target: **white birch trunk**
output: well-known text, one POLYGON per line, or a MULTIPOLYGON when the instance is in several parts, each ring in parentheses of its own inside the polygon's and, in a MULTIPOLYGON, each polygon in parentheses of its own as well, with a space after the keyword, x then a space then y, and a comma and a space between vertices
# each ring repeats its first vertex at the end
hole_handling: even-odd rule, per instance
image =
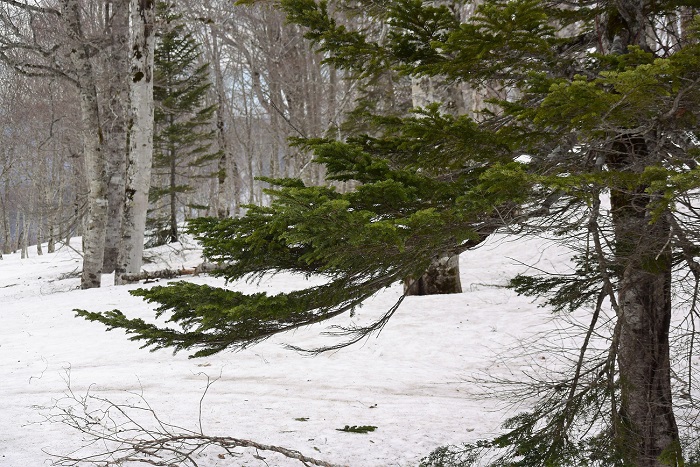
POLYGON ((107 213, 107 195, 106 166, 102 151, 102 140, 95 79, 80 21, 80 6, 77 0, 60 0, 62 17, 65 22, 71 46, 71 59, 77 76, 80 98, 82 125, 82 135, 86 174, 88 182, 88 200, 87 217, 83 237, 84 250, 83 259, 83 270, 81 280, 81 289, 100 287, 104 251, 107 213))
POLYGON ((154 103, 153 98, 153 66, 155 39, 154 33, 155 13, 155 0, 130 0, 132 31, 130 53, 131 69, 129 78, 130 92, 130 119, 129 123, 130 141, 126 178, 125 201, 122 223, 122 243, 115 275, 115 284, 121 284, 121 273, 137 274, 141 268, 144 243, 144 236, 150 184, 153 148, 154 103))

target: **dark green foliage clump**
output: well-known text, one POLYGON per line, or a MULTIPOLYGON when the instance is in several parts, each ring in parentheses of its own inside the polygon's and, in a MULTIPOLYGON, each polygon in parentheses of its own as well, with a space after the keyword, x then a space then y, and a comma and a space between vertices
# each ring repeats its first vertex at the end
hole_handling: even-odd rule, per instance
MULTIPOLYGON (((521 295, 546 298, 542 305, 551 307, 556 312, 565 311, 574 311, 584 306, 594 304, 600 295, 600 285, 602 281, 598 266, 590 256, 584 255, 573 258, 577 266, 576 270, 569 274, 556 274, 535 276, 519 274, 509 282, 509 287, 521 295)), ((614 271, 608 271, 609 276, 614 276, 614 271)))
POLYGON ((333 307, 338 301, 342 302, 344 298, 335 295, 323 286, 309 290, 269 296, 264 293, 249 295, 225 289, 179 281, 166 286, 157 286, 150 289, 139 289, 132 291, 132 295, 143 297, 149 302, 160 303, 156 310, 156 318, 166 313, 170 314, 165 322, 176 323, 179 329, 165 328, 137 319, 127 319, 119 310, 103 313, 92 313, 80 310, 77 314, 89 320, 102 322, 110 328, 121 328, 130 334, 136 334, 130 339, 144 341, 143 347, 150 346, 154 349, 171 348, 176 351, 200 348, 192 357, 202 357, 233 347, 243 348, 277 333, 283 328, 290 329, 324 319, 326 314, 340 311, 333 307), (325 293, 329 304, 325 308, 317 298, 325 293))
POLYGON ((336 431, 364 434, 375 431, 378 427, 369 425, 357 426, 353 425, 353 426, 346 425, 343 429, 336 429, 336 431))
MULTIPOLYGON (((489 168, 480 163, 457 171, 435 164, 440 155, 451 154, 456 165, 458 153, 473 153, 479 159, 488 134, 481 134, 469 119, 440 116, 435 107, 418 117, 377 119, 377 126, 384 129, 384 138, 362 135, 345 142, 326 140, 305 140, 296 142, 315 153, 319 161, 327 164, 329 179, 362 181, 356 191, 342 194, 331 187, 306 186, 298 179, 263 179, 272 185, 266 192, 273 198, 270 206, 248 206, 245 217, 228 219, 200 218, 191 220, 187 229, 202 245, 205 259, 224 266, 214 274, 232 281, 241 279, 254 280, 270 273, 288 272, 325 277, 325 284, 298 291, 270 296, 264 293, 248 294, 182 282, 132 293, 159 304, 156 315, 180 327, 181 331, 124 317, 120 312, 94 313, 79 311, 79 315, 114 328, 122 328, 154 349, 195 350, 196 358, 226 349, 240 349, 285 330, 320 322, 355 309, 380 290, 411 276, 421 276, 437 251, 462 251, 481 242, 495 227, 490 216, 494 208, 512 204, 513 195, 524 196, 523 179, 505 189, 491 189, 489 179, 498 178, 503 173, 522 174, 519 164, 489 168), (436 131, 455 136, 448 138, 435 136, 436 131)), ((345 346, 382 327, 400 304, 402 298, 378 320, 363 327, 343 327, 335 330, 350 339, 330 347, 345 346)), ((505 154, 505 148, 491 147, 493 153, 505 154)))
POLYGON ((478 444, 465 444, 460 446, 442 446, 435 449, 426 457, 421 460, 419 467, 470 467, 475 466, 480 457, 481 453, 485 447, 478 444))

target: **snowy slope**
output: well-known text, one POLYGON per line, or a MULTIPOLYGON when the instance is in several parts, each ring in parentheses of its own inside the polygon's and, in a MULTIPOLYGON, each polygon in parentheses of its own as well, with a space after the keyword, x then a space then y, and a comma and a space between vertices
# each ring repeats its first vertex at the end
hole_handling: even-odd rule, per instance
MULTIPOLYGON (((483 398, 483 388, 468 381, 485 373, 519 377, 535 361, 545 361, 548 355, 518 350, 519 339, 552 327, 550 312, 502 287, 508 279, 531 264, 546 270, 566 270, 566 250, 541 239, 513 242, 495 238, 474 251, 462 255, 462 281, 465 292, 457 295, 407 298, 379 337, 337 352, 310 357, 284 349, 284 342, 310 348, 327 341, 318 334, 327 326, 317 326, 274 338, 247 350, 193 360, 183 354, 173 355, 168 351, 148 352, 126 339, 121 331, 106 332, 101 325, 74 318, 74 307, 102 311, 117 308, 129 316, 148 318, 153 315, 146 303, 127 294, 134 286, 111 287, 112 276, 104 276, 101 290, 78 291, 79 278, 62 278, 80 268, 80 257, 73 249, 63 247, 58 253, 20 260, 15 253, 0 261, 0 369, 0 467, 49 466, 52 458, 45 452, 66 454, 83 445, 80 434, 63 424, 44 421, 51 408, 69 388, 78 396, 90 393, 117 402, 132 402, 141 395, 165 421, 198 431, 199 406, 208 378, 215 379, 202 403, 201 423, 205 434, 234 436, 295 449, 309 456, 342 465, 361 466, 413 466, 439 445, 472 441, 495 433, 506 415, 513 415, 495 400, 483 398), (378 430, 364 435, 337 431, 347 425, 374 425, 378 430), (503 359, 504 352, 520 358, 503 359)), ((234 458, 215 449, 196 459, 201 466, 267 465, 253 457, 256 451, 238 449, 244 455, 234 458)), ((190 244, 182 251, 167 247, 156 252, 160 258, 151 268, 199 264, 199 251, 190 244)), ((401 295, 398 285, 379 294, 356 313, 356 322, 374 320, 401 295)), ((304 287, 304 278, 280 274, 259 284, 232 284, 242 290, 278 291, 304 287)), ((260 452, 269 466, 302 465, 278 455, 260 452)), ((197 282, 224 285, 220 280, 202 276, 190 279, 197 282)), ((348 323, 349 317, 340 317, 335 323, 348 323)))

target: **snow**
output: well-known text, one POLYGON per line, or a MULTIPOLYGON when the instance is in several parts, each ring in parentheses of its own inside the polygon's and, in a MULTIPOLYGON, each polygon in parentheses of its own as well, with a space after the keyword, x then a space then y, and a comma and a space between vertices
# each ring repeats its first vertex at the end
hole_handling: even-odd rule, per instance
MULTIPOLYGON (((79 278, 65 276, 78 271, 82 262, 77 251, 65 246, 56 253, 20 259, 18 254, 6 255, 0 263, 0 366, 3 372, 0 381, 0 467, 49 466, 54 459, 46 453, 67 454, 85 444, 79 433, 64 424, 45 420, 69 389, 79 397, 88 393, 119 403, 137 403, 141 395, 164 421, 198 432, 201 400, 201 427, 205 434, 237 437, 298 450, 308 456, 341 465, 362 466, 413 466, 438 446, 473 441, 498 433, 501 422, 515 410, 492 398, 484 398, 483 388, 472 381, 480 375, 489 374, 519 378, 536 360, 545 361, 548 355, 517 348, 522 339, 552 328, 551 312, 503 287, 511 277, 533 265, 541 269, 565 271, 569 254, 563 247, 542 239, 511 241, 496 236, 479 248, 461 256, 463 294, 407 298, 379 336, 342 350, 313 357, 285 349, 284 343, 309 348, 335 341, 321 335, 327 323, 276 337, 239 353, 227 352, 196 360, 166 350, 149 353, 119 331, 105 332, 104 326, 73 317, 75 307, 99 312, 118 308, 128 316, 152 319, 151 306, 127 292, 141 285, 112 286, 113 277, 104 275, 102 289, 78 290, 79 278), (375 432, 362 434, 337 431, 347 425, 376 425, 375 432), (203 396, 208 380, 214 381, 203 396)), ((239 449, 236 459, 213 448, 196 458, 200 466, 263 465, 303 465, 270 452, 258 452, 266 461, 255 459, 256 451, 239 449)), ((336 324, 366 323, 381 316, 399 297, 402 289, 397 285, 378 294, 351 317, 338 317, 336 324)), ((201 263, 197 246, 192 244, 149 251, 155 261, 148 268, 191 266, 201 263)), ((271 292, 301 288, 307 283, 303 277, 280 274, 261 282, 228 284, 243 291, 261 290, 271 292)), ((224 286, 224 281, 201 275, 188 280, 224 286)))

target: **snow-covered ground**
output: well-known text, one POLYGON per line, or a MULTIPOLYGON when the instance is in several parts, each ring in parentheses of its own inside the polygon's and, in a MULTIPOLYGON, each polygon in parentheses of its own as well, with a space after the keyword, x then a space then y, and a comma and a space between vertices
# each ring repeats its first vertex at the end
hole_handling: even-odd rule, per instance
MULTIPOLYGON (((104 326, 73 317, 75 308, 97 311, 119 309, 130 317, 152 317, 150 306, 127 292, 139 285, 115 287, 111 276, 104 276, 102 289, 78 291, 79 278, 69 276, 81 267, 78 252, 65 246, 56 253, 37 256, 34 249, 24 261, 16 254, 6 255, 0 264, 0 467, 25 467, 51 465, 49 453, 67 454, 85 444, 80 434, 63 424, 44 420, 69 388, 78 397, 89 393, 119 403, 134 403, 141 395, 164 421, 198 431, 200 418, 204 434, 236 437, 291 448, 318 459, 349 466, 412 466, 438 446, 476 440, 496 433, 505 417, 515 412, 482 395, 484 389, 470 381, 484 373, 518 377, 536 361, 545 362, 551 355, 517 347, 521 339, 553 326, 550 312, 502 286, 528 263, 547 270, 566 270, 568 255, 562 247, 540 239, 512 242, 496 237, 475 251, 461 255, 463 294, 407 298, 381 334, 343 350, 311 357, 284 349, 285 342, 307 348, 334 341, 320 335, 327 323, 276 337, 244 351, 194 359, 165 350, 152 353, 127 340, 121 331, 105 332, 104 326), (364 434, 337 431, 347 425, 376 425, 375 431, 364 434), (208 378, 215 381, 209 388, 199 409, 208 378)), ((254 459, 255 451, 238 449, 243 455, 234 458, 215 449, 196 459, 200 466, 295 465, 299 463, 269 452, 259 452, 265 461, 254 459)), ((180 249, 164 247, 150 254, 158 258, 149 268, 190 266, 200 263, 199 251, 192 244, 180 249)), ((352 317, 359 323, 376 319, 400 297, 399 285, 378 294, 352 317)), ((281 274, 260 283, 228 285, 245 291, 262 290, 271 292, 304 287, 304 278, 281 274)), ((190 278, 198 283, 223 285, 223 281, 206 276, 190 278)), ((349 323, 347 315, 334 323, 349 323)))

